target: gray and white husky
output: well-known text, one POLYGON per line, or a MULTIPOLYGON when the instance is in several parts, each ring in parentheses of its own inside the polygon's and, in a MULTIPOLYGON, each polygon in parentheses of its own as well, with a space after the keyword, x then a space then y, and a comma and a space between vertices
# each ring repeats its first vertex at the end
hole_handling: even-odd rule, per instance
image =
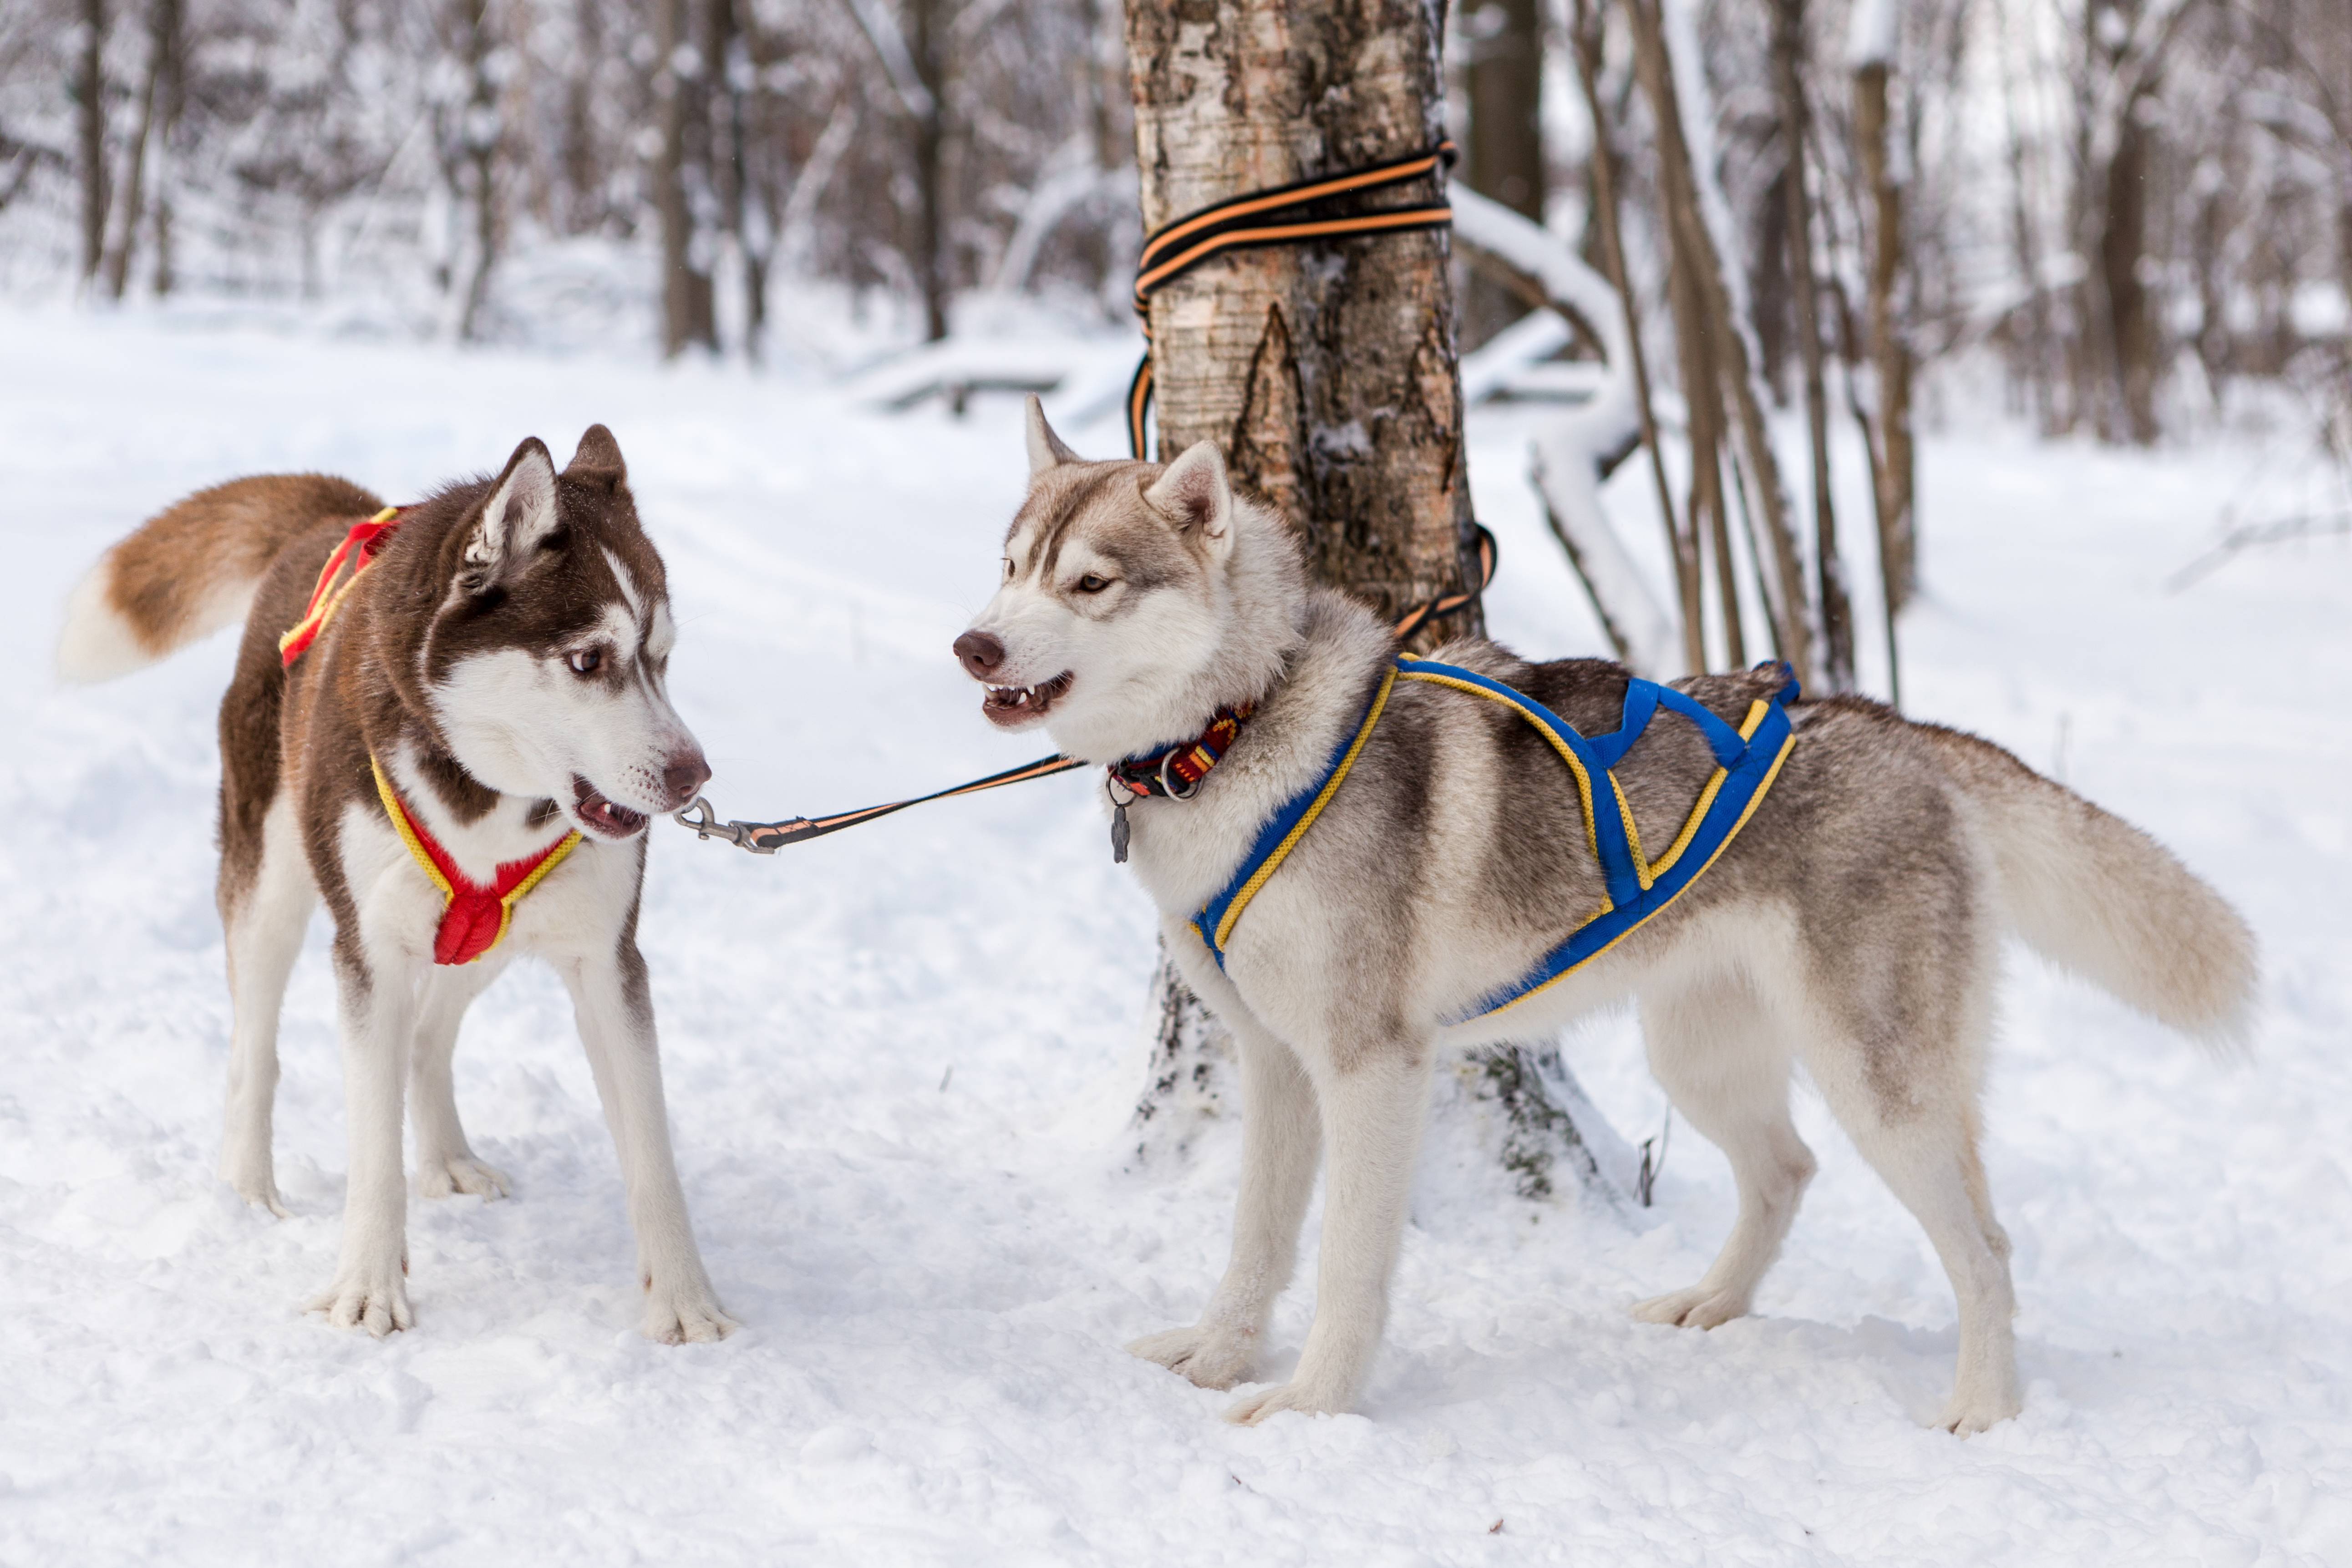
POLYGON ((645 1334, 664 1342, 718 1339, 733 1326, 714 1295, 691 1230, 672 1153, 646 966, 635 939, 648 820, 693 798, 709 769, 664 689, 675 633, 662 562, 639 524, 617 443, 596 425, 561 473, 540 440, 523 441, 497 477, 449 484, 403 513, 371 565, 338 575, 347 590, 315 642, 288 664, 278 641, 304 615, 332 552, 383 503, 355 484, 317 474, 237 479, 181 500, 110 549, 71 597, 58 657, 62 677, 93 681, 130 671, 241 617, 247 631, 223 705, 219 884, 234 1012, 222 1175, 248 1201, 285 1215, 274 1180, 272 1133, 279 1004, 310 915, 323 898, 333 918, 351 1155, 340 1264, 315 1311, 379 1334, 410 1327, 402 1139, 407 1088, 423 1193, 504 1195, 507 1180, 471 1152, 453 1100, 451 1059, 463 1012, 519 952, 548 960, 566 984, 622 1164, 637 1246, 645 1334), (498 888, 501 870, 540 862, 545 875, 476 931, 503 935, 471 963, 436 951, 458 910, 394 820, 395 804, 467 881, 498 888))
MULTIPOLYGON (((1573 784, 1543 738, 1508 710, 1434 686, 1400 682, 1344 784, 1234 929, 1221 970, 1190 923, 1285 801, 1319 780, 1398 647, 1364 606, 1308 582, 1296 542, 1277 517, 1234 490, 1216 447, 1201 443, 1166 466, 1079 460, 1030 405, 1031 488, 1005 538, 1003 585, 956 647, 999 726, 1043 725, 1067 754, 1107 764, 1198 735, 1220 709, 1255 708, 1192 799, 1141 798, 1130 806, 1132 865, 1160 910, 1169 952, 1238 1041, 1244 1090, 1244 1156, 1231 1262, 1196 1323, 1138 1340, 1131 1350, 1212 1389, 1247 1377, 1274 1301, 1289 1279, 1319 1154, 1327 1188, 1316 1316, 1292 1379, 1235 1404, 1232 1419, 1349 1409, 1379 1343, 1433 1064, 1440 1051, 1548 1030, 1621 998, 1638 1003, 1652 1068, 1679 1110, 1730 1159, 1740 1210, 1723 1252, 1697 1283, 1635 1305, 1639 1319, 1707 1329, 1747 1313, 1816 1165, 1788 1114, 1791 1065, 1801 1061, 1856 1145, 1924 1226, 1955 1288, 1960 1324, 1956 1384, 1939 1424, 1969 1435, 2018 1412, 2008 1239, 1994 1215, 1979 1152, 1980 1089, 2004 931, 2165 1023, 2220 1049, 2245 1040, 2257 971, 2253 937, 2231 908, 2150 838, 1982 741, 1849 696, 1792 706, 1795 741, 1775 785, 1717 862, 1675 903, 1601 955, 1504 1016, 1445 1023, 1516 980, 1601 904, 1603 887, 1573 784)), ((1491 642, 1462 640, 1433 655, 1528 693, 1589 736, 1617 727, 1629 675, 1600 659, 1529 664, 1491 642)), ((1693 724, 1661 714, 1614 771, 1644 841, 1671 840, 1716 764, 1693 724)), ((1732 723, 1780 679, 1750 672, 1674 683, 1732 723)))

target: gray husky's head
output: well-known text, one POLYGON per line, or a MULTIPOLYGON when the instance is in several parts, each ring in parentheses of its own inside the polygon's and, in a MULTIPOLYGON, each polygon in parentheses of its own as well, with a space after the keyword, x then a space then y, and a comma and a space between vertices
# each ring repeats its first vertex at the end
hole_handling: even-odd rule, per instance
POLYGON ((1115 760, 1198 733, 1218 708, 1261 697, 1300 639, 1304 577, 1297 552, 1280 520, 1233 489, 1222 455, 1212 442, 1198 443, 1169 464, 1083 461, 1051 430, 1034 397, 1028 404, 1029 492, 1005 537, 1002 585, 953 648, 968 673, 987 689, 982 710, 998 727, 1022 729, 1043 723, 1066 753, 1090 761, 1115 760))

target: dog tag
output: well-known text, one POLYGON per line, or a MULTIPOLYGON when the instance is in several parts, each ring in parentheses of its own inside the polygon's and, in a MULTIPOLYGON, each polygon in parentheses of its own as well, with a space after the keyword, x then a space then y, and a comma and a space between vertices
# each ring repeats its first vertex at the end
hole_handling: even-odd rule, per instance
POLYGON ((1124 864, 1128 858, 1130 829, 1125 803, 1115 805, 1113 819, 1110 827, 1110 838, 1115 864, 1124 864))

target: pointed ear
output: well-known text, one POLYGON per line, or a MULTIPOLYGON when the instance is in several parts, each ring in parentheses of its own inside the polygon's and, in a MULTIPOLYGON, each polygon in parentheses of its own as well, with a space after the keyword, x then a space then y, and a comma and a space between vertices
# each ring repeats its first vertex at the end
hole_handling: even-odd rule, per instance
POLYGON ((556 528, 555 474, 548 449, 536 437, 519 445, 467 535, 459 570, 460 584, 470 592, 479 592, 517 564, 528 561, 534 548, 556 528))
POLYGON ((1198 530, 1213 558, 1221 560, 1232 550, 1234 498, 1223 455, 1213 442, 1202 439, 1179 456, 1144 493, 1146 503, 1186 530, 1198 530))
POLYGON ((1047 422, 1039 398, 1032 393, 1026 400, 1026 442, 1032 478, 1060 465, 1082 460, 1052 429, 1047 422))
POLYGON ((567 477, 602 477, 615 484, 626 481, 625 464, 615 439, 606 426, 595 423, 584 432, 564 472, 567 477))

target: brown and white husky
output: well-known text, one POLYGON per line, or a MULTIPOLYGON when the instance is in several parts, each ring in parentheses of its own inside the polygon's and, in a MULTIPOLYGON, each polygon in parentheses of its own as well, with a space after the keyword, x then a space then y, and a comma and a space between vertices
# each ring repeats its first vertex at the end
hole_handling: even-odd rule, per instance
POLYGON ((639 524, 617 443, 597 425, 560 474, 539 439, 524 440, 497 477, 450 483, 407 510, 329 580, 322 570, 383 503, 353 484, 319 474, 243 478, 182 500, 112 548, 71 595, 58 658, 65 679, 102 680, 153 661, 242 615, 247 630, 222 710, 219 886, 234 1014, 222 1176, 249 1201, 284 1215, 273 1175, 272 1125, 280 1000, 310 912, 322 898, 332 915, 349 1121, 350 1169, 340 1264, 313 1310, 378 1334, 409 1327, 402 1136, 404 1092, 411 1087, 421 1191, 502 1196, 508 1183, 470 1151, 452 1096, 451 1058, 463 1012, 519 952, 544 957, 564 979, 624 1170, 645 1297, 642 1331, 659 1342, 717 1339, 734 1326, 715 1298, 690 1227, 672 1154, 646 967, 635 938, 648 818, 692 799, 709 770, 664 690, 674 633, 662 562, 639 524), (316 641, 281 651, 281 636, 307 621, 316 641))

